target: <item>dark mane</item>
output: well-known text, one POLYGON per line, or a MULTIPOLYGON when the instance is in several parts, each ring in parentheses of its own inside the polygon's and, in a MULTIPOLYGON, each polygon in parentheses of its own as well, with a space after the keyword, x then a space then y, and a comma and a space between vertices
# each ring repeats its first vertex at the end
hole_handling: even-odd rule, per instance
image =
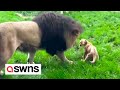
POLYGON ((40 48, 46 49, 47 52, 52 55, 56 54, 57 51, 63 51, 67 49, 66 44, 66 42, 64 36, 64 32, 68 30, 69 30, 68 32, 74 28, 73 24, 75 24, 77 23, 73 20, 67 17, 60 15, 58 15, 54 13, 45 13, 41 15, 34 18, 33 21, 36 22, 41 29, 42 31, 42 38, 40 48))

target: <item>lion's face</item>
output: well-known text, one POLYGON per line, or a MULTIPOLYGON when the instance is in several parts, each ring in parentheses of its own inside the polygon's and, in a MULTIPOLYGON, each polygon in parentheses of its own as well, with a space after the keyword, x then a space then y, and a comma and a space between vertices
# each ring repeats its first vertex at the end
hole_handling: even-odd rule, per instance
POLYGON ((77 38, 80 34, 80 32, 79 31, 75 29, 75 30, 70 31, 72 32, 66 32, 64 35, 66 42, 66 44, 67 48, 71 48, 74 44, 77 38))

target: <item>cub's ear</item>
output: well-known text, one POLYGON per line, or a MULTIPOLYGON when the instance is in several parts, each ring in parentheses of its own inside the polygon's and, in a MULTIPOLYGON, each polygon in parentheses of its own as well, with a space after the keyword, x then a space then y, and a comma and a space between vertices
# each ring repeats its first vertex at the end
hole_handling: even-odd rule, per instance
POLYGON ((72 35, 77 36, 79 35, 79 31, 75 29, 76 30, 72 30, 72 35))
POLYGON ((87 40, 85 40, 85 46, 87 44, 87 40))

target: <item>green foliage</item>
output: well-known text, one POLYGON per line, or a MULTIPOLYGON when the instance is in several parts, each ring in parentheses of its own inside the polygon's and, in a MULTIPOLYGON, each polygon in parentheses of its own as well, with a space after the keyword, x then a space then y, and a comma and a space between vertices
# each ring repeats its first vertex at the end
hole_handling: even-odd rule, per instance
MULTIPOLYGON (((71 11, 68 13, 64 13, 64 15, 68 16, 74 19, 79 22, 83 26, 84 30, 84 32, 78 37, 74 46, 70 49, 65 52, 65 54, 67 57, 69 59, 75 62, 73 63, 75 64, 71 65, 65 63, 61 63, 60 59, 55 56, 52 57, 43 50, 37 52, 34 59, 35 59, 35 63, 41 63, 42 65, 42 75, 38 76, 33 75, 33 76, 8 76, 4 76, 4 78, 19 79, 116 79, 120 78, 120 12, 91 11, 71 11), (83 47, 81 47, 79 46, 79 42, 81 38, 85 38, 91 42, 97 47, 100 58, 95 64, 92 64, 88 62, 82 62, 81 60, 83 57, 84 51, 83 47)), ((19 21, 23 20, 23 19, 15 15, 16 12, 0 12, 0 22, 13 21, 19 21)), ((17 53, 16 51, 11 59, 10 59, 8 63, 27 63, 26 58, 27 58, 27 54, 17 51, 17 53)), ((42 12, 36 11, 17 11, 17 13, 20 13, 26 16, 34 16, 42 12)))
POLYGON ((10 21, 22 21, 23 19, 16 15, 15 12, 11 11, 0 11, 0 23, 10 21))

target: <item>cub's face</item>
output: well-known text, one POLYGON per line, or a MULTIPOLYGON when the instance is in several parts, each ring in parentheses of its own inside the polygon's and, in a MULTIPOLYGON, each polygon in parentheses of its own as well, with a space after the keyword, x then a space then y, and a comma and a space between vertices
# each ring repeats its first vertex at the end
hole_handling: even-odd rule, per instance
POLYGON ((87 40, 85 39, 81 39, 80 42, 80 46, 85 46, 87 44, 87 40))

